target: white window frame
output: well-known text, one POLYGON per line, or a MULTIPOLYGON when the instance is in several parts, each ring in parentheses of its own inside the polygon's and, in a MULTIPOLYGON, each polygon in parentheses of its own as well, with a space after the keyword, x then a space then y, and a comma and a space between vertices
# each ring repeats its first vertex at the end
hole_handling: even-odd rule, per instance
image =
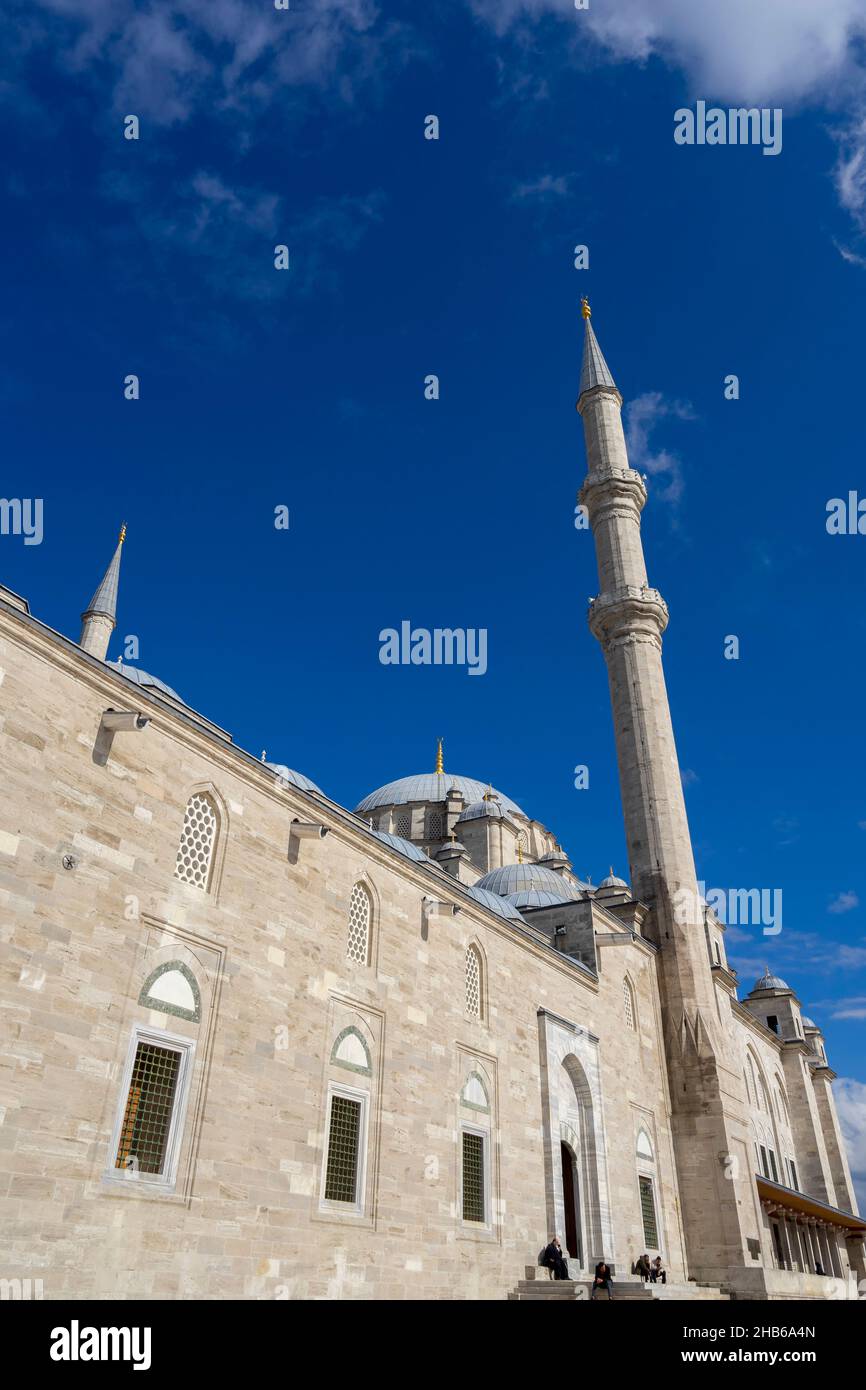
POLYGON ((328 1088, 325 1112, 325 1126, 323 1140, 319 1200, 319 1211, 350 1216, 363 1216, 365 1208, 369 1110, 369 1092, 337 1082, 330 1082, 328 1088), (330 1134, 332 1103, 335 1095, 356 1102, 360 1102, 361 1108, 358 1131, 358 1161, 356 1171, 355 1203, 341 1202, 326 1198, 325 1193, 330 1134))
POLYGON ((178 1167, 195 1056, 195 1042, 191 1039, 140 1024, 133 1024, 121 1081, 120 1097, 111 1138, 103 1184, 118 1188, 133 1188, 139 1191, 146 1189, 157 1195, 172 1195, 175 1191, 178 1167), (178 1052, 180 1059, 161 1174, 148 1174, 136 1169, 120 1169, 115 1166, 138 1047, 142 1043, 178 1052))
POLYGON ((465 1230, 480 1231, 491 1231, 491 1146, 490 1131, 482 1127, 461 1121, 459 1128, 459 1191, 458 1195, 460 1223, 465 1230), (464 1215, 464 1177, 463 1136, 464 1132, 482 1138, 482 1169, 484 1218, 482 1222, 468 1221, 464 1215))

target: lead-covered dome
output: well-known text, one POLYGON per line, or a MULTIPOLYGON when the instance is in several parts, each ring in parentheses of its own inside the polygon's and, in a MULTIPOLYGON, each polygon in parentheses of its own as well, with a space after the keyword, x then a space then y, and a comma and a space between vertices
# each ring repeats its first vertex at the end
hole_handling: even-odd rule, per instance
POLYGON ((105 664, 133 683, 143 688, 149 687, 166 694, 183 704, 186 703, 175 690, 159 679, 141 668, 123 663, 121 659, 114 661, 106 661, 105 664))
POLYGON ((550 906, 579 899, 581 895, 578 889, 552 870, 536 863, 509 864, 493 870, 481 878, 475 886, 505 898, 516 908, 550 906))
POLYGON ((279 779, 304 791, 313 791, 325 795, 317 785, 303 774, 282 764, 274 763, 269 761, 264 764, 276 774, 279 779))
POLYGON ((785 981, 767 970, 758 980, 753 988, 752 993, 767 990, 776 990, 789 991, 789 987, 785 981))
MULTIPOLYGON (((365 814, 383 807, 419 802, 443 802, 453 787, 462 793, 465 802, 471 804, 483 801, 489 785, 475 779, 449 773, 431 772, 400 778, 385 785, 367 795, 354 810, 356 814, 365 814)), ((496 796, 501 809, 524 816, 520 807, 508 797, 497 791, 496 796)))

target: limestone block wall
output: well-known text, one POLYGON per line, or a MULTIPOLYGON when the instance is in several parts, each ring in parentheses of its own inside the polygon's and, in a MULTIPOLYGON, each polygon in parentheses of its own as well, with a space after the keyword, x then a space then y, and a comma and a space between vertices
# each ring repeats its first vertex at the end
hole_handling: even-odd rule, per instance
POLYGON ((277 784, 269 771, 8 608, 0 608, 0 754, 4 792, 0 813, 0 944, 2 951, 0 1197, 4 1275, 43 1278, 45 1297, 426 1297, 503 1297, 548 1235, 539 1009, 573 1021, 597 1037, 611 1232, 618 1260, 644 1247, 635 1174, 636 1116, 653 1131, 664 1251, 675 1278, 682 1263, 653 957, 636 943, 618 947, 595 985, 538 938, 474 907, 443 874, 436 890, 461 902, 459 916, 422 922, 421 898, 431 893, 431 874, 390 851, 338 809, 277 784), (194 1045, 174 1191, 157 1193, 113 1168, 123 1072, 135 1023, 194 1045), (369 1120, 361 1211, 350 1214, 321 1209, 327 1089, 335 1081, 334 1044, 347 1028, 356 1029, 371 1057, 366 1075, 341 1074, 366 1093, 369 1120), (458 1148, 470 1076, 481 1077, 488 1099, 491 1198, 488 1228, 467 1227, 460 1218, 458 1148), (208 894, 173 877, 186 802, 195 789, 214 796, 220 835, 208 894), (198 981, 198 1022, 138 1002, 157 965, 180 961, 198 981), (108 705, 140 707, 153 718, 145 733, 118 734, 104 766, 93 758, 99 719, 108 705), (369 962, 347 961, 347 919, 353 886, 362 881, 373 905, 369 962), (484 1018, 470 1018, 465 1006, 465 962, 470 943, 481 952, 484 1018), (294 817, 328 822, 329 837, 287 845, 294 817), (623 978, 633 978, 641 1031, 623 1026, 623 978))

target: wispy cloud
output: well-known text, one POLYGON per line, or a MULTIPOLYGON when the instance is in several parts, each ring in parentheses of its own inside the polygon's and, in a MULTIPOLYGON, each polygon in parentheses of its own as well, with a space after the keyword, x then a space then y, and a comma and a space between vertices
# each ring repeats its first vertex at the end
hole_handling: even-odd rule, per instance
POLYGON ((511 196, 513 201, 520 201, 547 202, 567 196, 570 192, 574 179, 573 175, 557 175, 545 174, 537 179, 531 181, 518 183, 514 188, 511 196))
POLYGON ((652 448, 651 436, 660 422, 673 419, 687 421, 696 419, 692 408, 687 402, 668 401, 658 392, 648 392, 635 398, 627 405, 625 413, 625 429, 632 468, 661 479, 663 484, 658 494, 663 500, 676 506, 682 498, 684 487, 683 467, 679 456, 666 448, 652 448))
POLYGON ((858 907, 859 905, 859 898, 855 891, 850 890, 841 892, 832 900, 828 906, 827 911, 832 914, 844 914, 858 907))
POLYGON ((681 769, 680 772, 681 783, 684 789, 699 782, 699 776, 693 769, 689 768, 681 769))
POLYGON ((830 1004, 831 1018, 840 1020, 849 1019, 866 1019, 866 995, 844 998, 834 1001, 830 1004))

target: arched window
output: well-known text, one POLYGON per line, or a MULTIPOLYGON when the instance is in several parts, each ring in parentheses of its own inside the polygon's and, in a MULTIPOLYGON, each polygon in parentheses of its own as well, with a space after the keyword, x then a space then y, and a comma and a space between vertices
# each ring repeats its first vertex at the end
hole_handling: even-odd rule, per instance
POLYGON ((362 883, 356 883, 352 890, 349 909, 347 943, 347 959, 366 966, 369 960, 370 938, 370 928, 372 912, 372 904, 369 892, 362 883))
POLYGON ((186 808, 174 873, 179 880, 200 888, 205 892, 209 890, 219 822, 216 802, 205 792, 196 792, 191 796, 186 808))
POLYGON ((623 982, 623 1000, 625 1020, 627 1028, 633 1031, 636 1029, 636 1013, 634 995, 630 981, 626 978, 623 982))
POLYGON ((467 950, 465 960, 465 1000, 467 1013, 472 1017, 480 1019, 482 1015, 482 971, 480 953, 474 945, 470 945, 467 950))

